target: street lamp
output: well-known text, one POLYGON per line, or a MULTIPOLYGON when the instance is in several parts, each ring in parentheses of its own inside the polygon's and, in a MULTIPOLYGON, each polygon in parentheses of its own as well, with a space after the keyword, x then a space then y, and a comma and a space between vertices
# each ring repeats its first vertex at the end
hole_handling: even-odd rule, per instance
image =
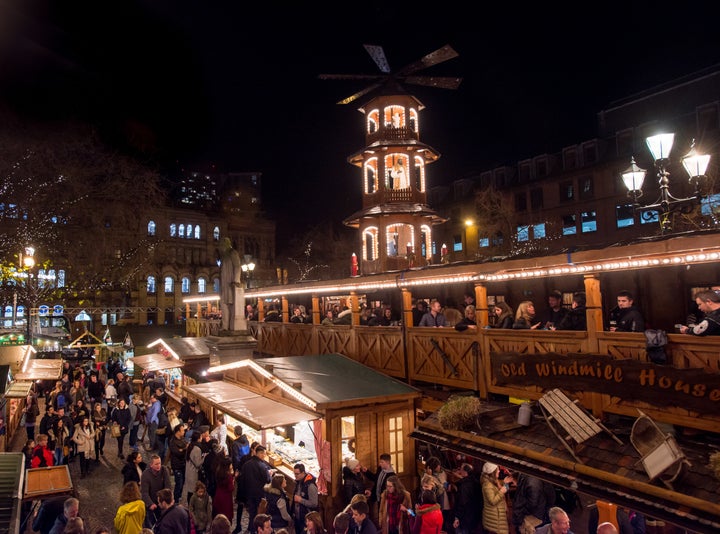
POLYGON ((26 295, 27 293, 26 306, 27 317, 26 322, 26 336, 29 343, 32 344, 31 329, 31 316, 34 305, 34 288, 32 284, 32 280, 33 276, 32 271, 36 263, 34 255, 35 251, 34 247, 28 245, 20 255, 21 263, 26 274, 26 295))
POLYGON ((246 288, 249 289, 251 288, 251 282, 252 274, 255 268, 255 263, 250 260, 246 260, 246 263, 241 265, 241 269, 246 279, 246 288))
POLYGON ((674 139, 674 133, 665 133, 646 138, 646 142, 653 157, 660 189, 660 196, 654 203, 640 206, 638 199, 643 195, 642 186, 647 171, 637 166, 633 157, 630 165, 622 174, 623 181, 628 190, 628 196, 633 199, 633 204, 636 210, 641 209, 645 210, 658 209, 661 213, 661 228, 663 232, 672 229, 672 223, 668 215, 673 211, 685 208, 700 201, 703 195, 701 189, 701 181, 704 176, 711 156, 697 153, 693 139, 690 151, 680 160, 689 176, 689 180, 694 186, 694 196, 683 198, 677 198, 669 192, 670 174, 667 168, 670 152, 674 139))

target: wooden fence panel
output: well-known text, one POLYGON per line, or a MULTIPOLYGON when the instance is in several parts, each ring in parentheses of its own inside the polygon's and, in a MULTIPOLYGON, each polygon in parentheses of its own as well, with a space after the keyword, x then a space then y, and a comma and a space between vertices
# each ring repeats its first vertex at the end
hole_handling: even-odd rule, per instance
POLYGON ((473 390, 477 389, 477 382, 479 359, 478 340, 476 335, 462 333, 451 329, 423 328, 416 328, 406 332, 408 347, 408 369, 410 381, 420 381, 473 390))
POLYGON ((299 324, 285 324, 286 334, 286 339, 284 344, 287 348, 287 356, 316 354, 314 339, 314 330, 311 325, 299 324))
POLYGON ((391 376, 402 379, 407 378, 407 370, 405 362, 403 332, 400 327, 361 327, 355 329, 357 355, 353 359, 367 366, 391 376))

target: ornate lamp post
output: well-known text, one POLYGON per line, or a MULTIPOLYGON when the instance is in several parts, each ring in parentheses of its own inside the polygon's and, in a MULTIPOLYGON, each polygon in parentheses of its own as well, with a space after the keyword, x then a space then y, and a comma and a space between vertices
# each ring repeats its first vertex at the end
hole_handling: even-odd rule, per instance
POLYGON ((32 345, 31 328, 31 320, 32 310, 35 306, 35 289, 33 285, 33 269, 36 263, 34 255, 35 251, 34 247, 28 245, 20 255, 21 263, 26 275, 26 293, 27 297, 26 302, 27 313, 26 326, 26 337, 28 342, 32 345))
POLYGON ((254 262, 246 258, 246 263, 241 265, 242 272, 246 279, 246 288, 249 289, 251 288, 251 284, 252 274, 256 266, 254 262))
POLYGON ((635 209, 651 210, 656 209, 660 211, 662 232, 672 229, 672 223, 669 216, 671 212, 687 208, 700 201, 702 197, 701 184, 710 160, 710 156, 698 153, 695 148, 694 139, 690 151, 680 160, 689 176, 689 181, 694 185, 694 195, 684 198, 677 198, 669 192, 670 174, 667 168, 670 152, 673 145, 674 133, 665 133, 646 138, 646 142, 653 157, 660 189, 660 197, 651 204, 641 206, 637 200, 643 195, 642 188, 644 179, 647 171, 637 166, 633 157, 630 166, 622 174, 623 181, 628 190, 628 196, 632 198, 635 209))

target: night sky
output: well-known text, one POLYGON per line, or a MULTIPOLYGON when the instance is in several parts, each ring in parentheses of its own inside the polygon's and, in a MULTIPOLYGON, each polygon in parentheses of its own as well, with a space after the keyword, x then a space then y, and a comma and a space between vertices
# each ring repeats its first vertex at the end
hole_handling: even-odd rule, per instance
POLYGON ((347 156, 361 148, 363 115, 357 112, 358 102, 342 107, 334 103, 364 87, 363 82, 319 81, 319 73, 378 73, 362 44, 381 44, 394 71, 448 43, 460 53, 459 57, 422 73, 463 77, 461 87, 455 91, 407 86, 427 107, 421 115, 421 139, 443 154, 428 170, 430 186, 449 182, 471 172, 526 158, 594 137, 596 113, 612 101, 720 62, 717 8, 715 2, 645 2, 545 3, 526 8, 516 3, 478 3, 471 12, 452 3, 370 2, 315 7, 312 2, 263 3, 262 8, 243 1, 66 1, 0 0, 0 105, 35 120, 77 118, 97 125, 109 143, 149 154, 167 166, 263 172, 265 208, 276 218, 281 235, 327 219, 337 222, 360 207, 360 171, 345 162, 347 156), (699 17, 697 21, 685 22, 686 13, 699 17))

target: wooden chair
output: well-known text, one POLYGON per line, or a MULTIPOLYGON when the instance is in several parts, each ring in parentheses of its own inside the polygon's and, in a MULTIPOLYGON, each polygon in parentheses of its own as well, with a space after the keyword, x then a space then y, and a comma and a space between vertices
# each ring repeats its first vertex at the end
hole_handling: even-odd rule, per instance
POLYGON ((681 474, 684 467, 691 465, 679 447, 673 435, 663 433, 654 421, 642 411, 638 409, 640 415, 632 426, 630 441, 641 456, 640 462, 651 480, 658 478, 671 490, 672 484, 681 474))
POLYGON ((622 441, 618 438, 597 419, 582 408, 577 400, 571 400, 559 389, 554 389, 545 393, 539 400, 539 404, 544 417, 550 428, 577 461, 583 463, 576 453, 579 445, 603 431, 607 432, 616 442, 622 445, 622 441))

